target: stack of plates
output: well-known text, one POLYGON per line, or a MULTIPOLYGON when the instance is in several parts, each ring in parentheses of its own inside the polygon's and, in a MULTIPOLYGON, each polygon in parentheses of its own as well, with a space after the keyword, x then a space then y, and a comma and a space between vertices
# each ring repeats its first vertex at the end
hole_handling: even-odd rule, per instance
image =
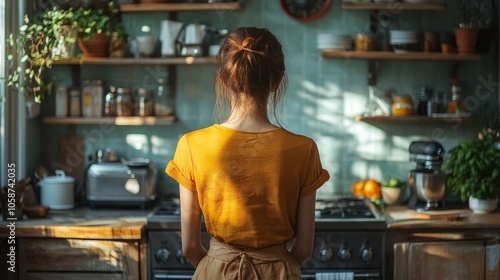
POLYGON ((390 33, 390 42, 395 52, 415 51, 418 43, 418 36, 417 32, 413 31, 401 30, 391 30, 390 33))
POLYGON ((353 38, 349 35, 343 35, 328 33, 319 33, 317 39, 318 49, 329 49, 348 50, 352 49, 353 45, 353 38))

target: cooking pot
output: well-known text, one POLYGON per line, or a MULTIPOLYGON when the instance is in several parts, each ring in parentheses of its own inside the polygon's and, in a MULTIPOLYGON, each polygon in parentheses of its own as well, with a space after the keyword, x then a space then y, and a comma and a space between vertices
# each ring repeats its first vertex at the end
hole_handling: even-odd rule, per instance
POLYGON ((409 184, 412 191, 419 199, 429 202, 438 202, 444 199, 446 195, 446 174, 440 170, 428 169, 417 169, 410 172, 409 184))
POLYGON ((48 206, 52 209, 70 209, 74 208, 74 188, 75 178, 65 175, 64 171, 60 170, 56 170, 56 175, 43 178, 40 183, 41 189, 41 204, 47 206, 48 206))

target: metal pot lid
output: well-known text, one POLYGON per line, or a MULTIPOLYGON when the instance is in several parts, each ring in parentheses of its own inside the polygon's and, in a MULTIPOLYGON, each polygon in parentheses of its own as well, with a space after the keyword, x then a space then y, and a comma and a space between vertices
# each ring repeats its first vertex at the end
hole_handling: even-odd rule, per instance
POLYGON ((75 178, 68 176, 65 175, 64 171, 60 170, 56 170, 56 175, 54 176, 48 176, 42 179, 44 180, 40 181, 43 183, 73 183, 75 180, 75 178))

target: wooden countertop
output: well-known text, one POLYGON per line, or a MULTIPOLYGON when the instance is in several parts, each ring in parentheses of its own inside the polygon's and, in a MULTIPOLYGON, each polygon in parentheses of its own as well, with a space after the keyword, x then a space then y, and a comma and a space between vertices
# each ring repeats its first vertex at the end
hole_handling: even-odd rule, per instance
MULTIPOLYGON (((21 220, 15 221, 15 231, 16 237, 41 237, 64 238, 79 238, 92 239, 90 238, 117 240, 117 239, 132 240, 139 240, 145 236, 145 228, 147 216, 152 210, 91 209, 84 207, 68 210, 50 210, 49 215, 45 218, 27 218, 26 216, 21 220)), ((11 221, 0 221, 0 237, 8 236, 10 229, 6 225, 11 221)))
MULTIPOLYGON (((476 214, 466 207, 451 209, 453 210, 439 210, 439 214, 449 214, 456 217, 451 219, 437 217, 433 218, 418 216, 418 212, 412 209, 408 209, 406 205, 402 205, 398 206, 391 206, 384 209, 383 214, 385 217, 388 229, 470 229, 500 229, 500 209, 497 209, 495 212, 486 214, 476 214)), ((430 213, 437 213, 434 211, 430 213)))

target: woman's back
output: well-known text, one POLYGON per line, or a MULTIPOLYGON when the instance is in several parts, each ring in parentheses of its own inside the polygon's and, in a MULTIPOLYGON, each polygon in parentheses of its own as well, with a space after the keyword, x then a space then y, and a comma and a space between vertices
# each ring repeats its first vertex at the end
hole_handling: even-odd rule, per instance
POLYGON ((199 203, 204 214, 205 223, 210 234, 219 240, 229 244, 254 248, 263 248, 282 243, 292 239, 295 232, 297 204, 300 196, 306 195, 317 189, 317 182, 323 183, 328 177, 328 173, 312 163, 319 162, 316 145, 310 138, 292 133, 280 128, 265 132, 243 132, 218 125, 186 134, 179 142, 179 149, 189 153, 190 157, 174 158, 174 162, 179 162, 179 166, 192 165, 181 173, 187 174, 191 183, 182 184, 187 188, 197 192, 199 203))

